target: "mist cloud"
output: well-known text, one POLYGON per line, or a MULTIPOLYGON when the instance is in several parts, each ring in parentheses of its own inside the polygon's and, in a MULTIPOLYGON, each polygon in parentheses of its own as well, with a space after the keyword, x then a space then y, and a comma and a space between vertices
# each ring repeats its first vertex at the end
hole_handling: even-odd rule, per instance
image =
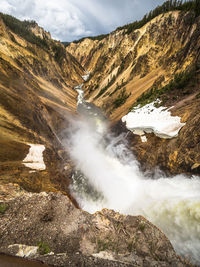
MULTIPOLYGON (((93 213, 104 208, 113 209, 123 214, 136 215, 142 215, 156 225, 165 233, 172 243, 178 254, 183 255, 190 255, 195 263, 200 263, 200 244, 199 240, 200 230, 199 226, 200 218, 199 214, 200 204, 200 182, 199 177, 193 177, 189 179, 183 175, 168 178, 160 171, 156 170, 154 179, 141 171, 138 162, 132 154, 128 147, 125 134, 117 137, 112 136, 104 126, 103 131, 99 131, 99 127, 94 123, 92 124, 87 118, 80 120, 74 120, 71 125, 71 135, 68 135, 68 139, 63 141, 63 145, 69 152, 79 175, 74 174, 72 177, 73 183, 71 186, 71 192, 78 202, 81 208, 91 213, 93 213), (81 180, 79 171, 83 174, 81 180)), ((104 123, 100 119, 99 123, 104 123)))
POLYGON ((44 1, 36 0, 1 0, 0 5, 0 10, 1 12, 10 14, 20 19, 25 19, 34 20, 46 30, 51 32, 53 38, 63 41, 71 41, 75 39, 78 39, 84 36, 96 35, 109 32, 113 30, 117 27, 141 18, 146 13, 158 5, 163 3, 163 0, 123 0, 125 1, 117 0, 86 0, 82 1, 78 0, 42 0, 44 1))

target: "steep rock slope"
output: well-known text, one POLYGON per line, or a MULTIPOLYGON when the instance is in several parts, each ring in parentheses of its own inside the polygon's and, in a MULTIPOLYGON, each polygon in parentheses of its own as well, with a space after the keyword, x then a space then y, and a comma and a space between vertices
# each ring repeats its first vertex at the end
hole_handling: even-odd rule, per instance
MULTIPOLYGON (((199 71, 200 63, 200 17, 195 17, 193 12, 188 12, 173 11, 158 16, 139 29, 127 34, 125 29, 115 31, 101 41, 86 39, 77 44, 73 43, 67 47, 67 51, 71 52, 85 67, 89 71, 91 71, 91 77, 85 86, 86 95, 89 101, 92 101, 103 109, 115 124, 120 119, 129 112, 133 106, 139 104, 144 105, 153 101, 159 98, 161 101, 161 105, 172 108, 171 114, 180 116, 182 122, 187 124, 182 128, 178 137, 171 139, 166 139, 160 138, 152 134, 147 136, 147 142, 142 142, 140 137, 134 134, 129 135, 132 149, 143 166, 145 168, 151 169, 158 166, 165 171, 174 174, 181 173, 200 174, 200 166, 199 143, 200 137, 199 132, 200 112, 199 114, 200 80, 200 75, 199 71)), ((115 131, 126 130, 123 126, 117 123, 117 127, 113 126, 115 131)))
MULTIPOLYGON (((58 155, 58 150, 62 149, 58 135, 58 129, 67 127, 67 118, 76 111, 76 100, 77 94, 73 89, 74 86, 81 83, 84 70, 76 60, 69 53, 65 52, 64 46, 60 43, 51 39, 50 34, 46 32, 34 22, 21 22, 10 16, 1 14, 0 17, 0 148, 0 178, 5 182, 17 182, 27 189, 32 191, 66 189, 68 182, 61 173, 63 155, 58 155), (45 145, 45 149, 43 153, 46 168, 40 171, 28 168, 22 164, 24 159, 28 153, 30 148, 29 143, 34 144, 41 144, 45 145)), ((36 150, 35 158, 39 157, 36 150)))
POLYGON ((75 208, 66 196, 59 193, 38 193, 33 194, 25 192, 17 193, 18 197, 14 197, 14 191, 18 191, 17 186, 10 186, 13 192, 11 199, 3 202, 6 207, 5 213, 1 214, 0 229, 0 252, 4 252, 13 255, 27 256, 28 258, 37 259, 56 266, 191 266, 176 254, 171 244, 164 234, 142 216, 125 216, 113 211, 105 209, 92 215, 88 213, 75 208), (54 253, 42 256, 41 254, 46 253, 50 251, 54 253), (13 220, 13 214, 17 215, 13 220))
POLYGON ((186 12, 173 11, 158 16, 139 29, 127 34, 126 29, 117 30, 101 41, 86 39, 79 43, 72 43, 66 48, 87 70, 91 72, 91 78, 85 86, 86 96, 88 100, 103 108, 103 109, 112 120, 116 121, 125 115, 140 95, 151 88, 167 84, 174 76, 177 72, 184 71, 194 64, 199 53, 200 40, 199 27, 199 17, 195 18, 192 12, 186 12))

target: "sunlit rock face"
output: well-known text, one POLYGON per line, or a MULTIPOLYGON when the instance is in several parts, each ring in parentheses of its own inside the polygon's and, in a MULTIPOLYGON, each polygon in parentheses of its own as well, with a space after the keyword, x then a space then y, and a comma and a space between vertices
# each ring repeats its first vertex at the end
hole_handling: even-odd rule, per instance
POLYGON ((192 20, 193 13, 182 13, 178 11, 174 11, 159 15, 142 27, 128 34, 123 29, 114 31, 102 40, 92 40, 87 38, 78 43, 72 43, 66 48, 87 70, 91 72, 91 77, 85 85, 86 98, 102 108, 113 121, 115 121, 126 115, 137 98, 153 86, 157 89, 159 86, 167 84, 174 76, 178 72, 183 71, 196 62, 198 56, 199 38, 200 38, 198 30, 199 26, 199 19, 192 20), (121 93, 124 89, 124 95, 121 93))
POLYGON ((34 21, 30 27, 30 30, 37 36, 38 36, 42 39, 51 39, 51 34, 48 32, 47 32, 35 22, 34 21))
POLYGON ((67 157, 65 152, 62 151, 62 146, 59 140, 59 135, 62 129, 67 127, 69 117, 76 112, 76 103, 77 93, 72 87, 83 82, 82 76, 86 73, 72 55, 66 52, 64 47, 60 42, 52 40, 49 34, 35 23, 30 22, 28 28, 24 26, 24 30, 28 31, 27 35, 19 32, 17 33, 12 30, 12 25, 9 25, 4 16, 0 14, 0 33, 1 37, 0 46, 0 145, 0 178, 7 182, 16 182, 28 190, 33 191, 64 189, 62 190, 67 191, 68 179, 63 177, 70 177, 70 167, 67 171, 63 169, 67 157), (41 155, 36 159, 37 155, 31 152, 29 144, 40 144, 46 147, 42 155, 43 161, 41 155), (26 157, 30 152, 35 159, 26 157))
MULTIPOLYGON (((101 108, 106 113, 113 123, 112 127, 119 133, 121 128, 124 132, 123 125, 122 127, 117 123, 132 110, 134 106, 138 106, 136 102, 138 98, 143 96, 143 93, 148 92, 149 98, 144 96, 144 104, 149 104, 154 101, 162 95, 160 107, 163 106, 169 108, 172 117, 178 116, 180 119, 179 124, 184 127, 176 129, 172 139, 162 139, 166 134, 162 135, 161 138, 152 133, 140 136, 136 135, 129 135, 132 149, 141 163, 144 169, 153 170, 158 167, 166 172, 175 174, 179 173, 200 174, 199 141, 199 120, 200 122, 199 109, 200 102, 199 91, 200 74, 198 69, 200 65, 200 58, 198 50, 200 45, 199 24, 199 17, 193 19, 193 12, 183 13, 177 11, 161 14, 142 27, 128 34, 123 29, 114 31, 102 40, 91 40, 87 38, 78 43, 72 43, 65 49, 75 56, 78 61, 82 63, 87 70, 91 72, 90 78, 83 87, 86 98, 94 103, 101 108), (185 85, 183 84, 159 94, 159 90, 172 81, 177 73, 183 72, 195 68, 193 78, 185 85), (178 137, 176 130, 179 130, 178 137), (115 125, 119 126, 118 130, 115 125)), ((163 124, 163 118, 161 115, 159 125, 163 124)), ((139 116, 137 120, 139 123, 139 116)))

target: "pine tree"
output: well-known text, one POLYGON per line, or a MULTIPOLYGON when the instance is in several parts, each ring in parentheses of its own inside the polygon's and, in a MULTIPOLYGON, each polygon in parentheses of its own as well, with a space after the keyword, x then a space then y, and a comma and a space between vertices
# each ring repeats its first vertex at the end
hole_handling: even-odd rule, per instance
POLYGON ((197 16, 199 16, 200 14, 200 0, 195 0, 194 7, 196 17, 197 16))

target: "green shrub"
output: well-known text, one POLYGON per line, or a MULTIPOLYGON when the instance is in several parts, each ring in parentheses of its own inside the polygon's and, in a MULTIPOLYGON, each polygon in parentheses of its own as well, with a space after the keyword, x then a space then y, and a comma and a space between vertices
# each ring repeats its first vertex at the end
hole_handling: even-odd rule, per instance
POLYGON ((40 242, 38 243, 39 253, 43 255, 46 254, 50 253, 50 249, 48 245, 47 244, 43 242, 40 242))
POLYGON ((98 252, 102 251, 109 250, 113 251, 117 249, 116 246, 118 244, 116 244, 109 239, 110 238, 105 238, 105 240, 97 239, 96 244, 97 242, 97 250, 98 252))
POLYGON ((130 95, 131 94, 126 94, 125 90, 126 92, 126 90, 124 87, 122 91, 117 98, 113 101, 114 108, 117 108, 125 103, 127 99, 130 95))
MULTIPOLYGON (((101 72, 104 67, 105 63, 107 59, 108 58, 104 55, 100 57, 99 57, 96 65, 95 72, 101 72)), ((93 52, 94 54, 94 51, 93 52)))
POLYGON ((143 232, 145 228, 145 226, 146 226, 144 222, 140 222, 142 223, 139 223, 138 227, 140 231, 142 231, 143 232))
POLYGON ((108 249, 109 245, 109 243, 105 241, 98 239, 97 242, 97 248, 98 252, 102 251, 106 251, 104 250, 108 249))
POLYGON ((70 42, 62 42, 62 44, 66 47, 70 45, 70 42))
POLYGON ((87 38, 92 40, 96 40, 100 41, 107 37, 109 34, 103 34, 96 36, 92 36, 84 37, 78 40, 74 40, 73 43, 79 43, 86 39, 87 38))
MULTIPOLYGON (((131 107, 130 109, 131 111, 134 106, 141 104, 139 105, 143 106, 150 103, 154 101, 158 98, 163 98, 164 101, 164 96, 167 92, 172 91, 176 89, 182 90, 182 93, 185 94, 189 94, 190 92, 188 89, 184 91, 185 90, 183 90, 194 77, 196 72, 196 67, 193 68, 193 69, 182 72, 175 74, 174 78, 166 85, 159 89, 153 87, 149 90, 141 95, 137 100, 133 107, 131 107)), ((175 99, 175 97, 171 98, 174 99, 175 99)))
POLYGON ((128 83, 126 82, 128 81, 124 82, 123 79, 120 85, 117 83, 115 90, 111 93, 108 95, 111 96, 114 94, 128 83))
POLYGON ((114 75, 110 81, 108 81, 108 84, 100 90, 100 91, 95 98, 96 99, 102 95, 115 81, 116 80, 116 76, 114 75))
POLYGON ((129 252, 133 252, 132 251, 134 247, 134 243, 135 242, 131 241, 129 242, 127 247, 129 252))
POLYGON ((63 59, 66 55, 66 52, 64 47, 60 45, 53 44, 52 48, 55 54, 54 56, 56 61, 57 61, 58 64, 61 64, 63 59))
POLYGON ((8 205, 4 203, 0 203, 0 214, 4 214, 7 209, 8 209, 8 205))

